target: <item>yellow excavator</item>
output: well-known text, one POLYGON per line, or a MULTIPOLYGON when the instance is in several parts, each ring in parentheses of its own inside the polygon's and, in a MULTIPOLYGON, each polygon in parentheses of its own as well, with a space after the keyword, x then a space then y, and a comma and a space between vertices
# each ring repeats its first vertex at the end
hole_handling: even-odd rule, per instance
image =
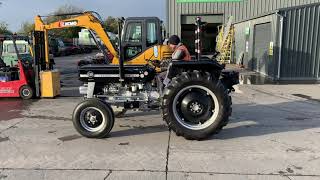
MULTIPOLYGON (((124 20, 120 23, 121 28, 119 28, 122 41, 119 44, 123 50, 124 60, 125 64, 136 65, 147 64, 149 60, 157 60, 170 59, 172 53, 168 46, 163 45, 164 37, 162 22, 156 17, 131 17, 124 20)), ((119 53, 118 49, 114 47, 110 40, 110 39, 103 26, 100 16, 95 12, 90 11, 90 12, 56 15, 57 16, 73 16, 72 18, 61 20, 47 24, 44 23, 41 16, 35 16, 35 32, 43 32, 45 56, 45 61, 47 68, 49 65, 49 47, 48 34, 49 30, 77 27, 88 29, 92 35, 100 39, 103 53, 105 52, 103 45, 113 57, 113 59, 108 61, 113 64, 119 64, 119 53)))
POLYGON ((89 10, 88 12, 67 14, 55 15, 63 17, 68 16, 72 18, 64 19, 50 23, 45 23, 42 16, 35 16, 35 27, 33 35, 35 64, 38 68, 40 82, 38 84, 39 90, 37 94, 38 96, 50 98, 60 95, 60 83, 59 72, 52 71, 52 61, 50 61, 49 51, 49 39, 48 35, 51 30, 78 27, 88 29, 95 40, 97 46, 101 51, 103 53, 107 63, 110 64, 119 65, 120 58, 121 56, 125 65, 142 65, 149 64, 154 61, 159 61, 171 58, 172 51, 170 49, 167 45, 163 45, 165 33, 164 28, 160 19, 156 17, 133 17, 118 19, 119 26, 118 30, 119 38, 118 47, 116 48, 112 43, 104 28, 103 23, 99 14, 89 10))

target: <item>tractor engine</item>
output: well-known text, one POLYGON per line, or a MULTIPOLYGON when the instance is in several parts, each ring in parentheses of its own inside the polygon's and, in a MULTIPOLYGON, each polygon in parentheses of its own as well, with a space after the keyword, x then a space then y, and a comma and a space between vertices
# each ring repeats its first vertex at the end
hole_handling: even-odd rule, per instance
POLYGON ((120 107, 124 107, 126 109, 134 109, 145 110, 149 109, 158 108, 159 106, 158 100, 160 96, 157 89, 157 84, 155 79, 156 75, 155 71, 152 67, 146 66, 126 66, 125 78, 123 82, 119 81, 118 66, 108 65, 109 66, 92 65, 88 65, 80 68, 80 80, 84 82, 84 85, 80 87, 80 93, 89 99, 92 94, 92 97, 98 98, 114 106, 120 107))
POLYGON ((149 83, 133 83, 123 86, 119 83, 115 84, 110 84, 103 87, 103 95, 98 94, 97 97, 106 99, 105 100, 105 101, 112 105, 123 107, 126 109, 135 109, 144 110, 158 107, 157 102, 160 96, 156 88, 153 83, 147 82, 149 83))

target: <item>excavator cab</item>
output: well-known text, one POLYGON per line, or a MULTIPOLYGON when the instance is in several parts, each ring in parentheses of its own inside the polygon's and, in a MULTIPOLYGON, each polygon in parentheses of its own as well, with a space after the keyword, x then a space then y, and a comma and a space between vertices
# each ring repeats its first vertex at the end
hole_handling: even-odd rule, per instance
POLYGON ((122 42, 121 43, 123 51, 124 61, 130 61, 140 56, 142 53, 151 48, 154 48, 153 51, 154 56, 157 56, 158 50, 156 45, 161 45, 163 41, 161 30, 161 22, 159 18, 155 17, 130 17, 125 20, 123 29, 122 38, 121 37, 122 42))

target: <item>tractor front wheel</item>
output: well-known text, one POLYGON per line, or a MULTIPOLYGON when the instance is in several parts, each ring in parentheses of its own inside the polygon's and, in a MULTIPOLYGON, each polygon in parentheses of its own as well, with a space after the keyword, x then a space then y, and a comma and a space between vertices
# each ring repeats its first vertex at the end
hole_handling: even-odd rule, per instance
POLYGON ((80 103, 75 109, 73 113, 73 124, 76 130, 82 135, 88 138, 103 138, 107 136, 110 132, 112 129, 114 125, 114 114, 112 108, 107 104, 98 99, 89 99, 80 103))

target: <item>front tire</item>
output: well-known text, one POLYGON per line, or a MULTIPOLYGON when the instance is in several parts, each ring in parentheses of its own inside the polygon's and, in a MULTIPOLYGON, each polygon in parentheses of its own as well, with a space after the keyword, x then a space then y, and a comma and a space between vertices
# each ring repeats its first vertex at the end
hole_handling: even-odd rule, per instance
POLYGON ((32 88, 28 85, 25 85, 20 88, 20 92, 19 93, 21 98, 25 100, 29 100, 29 99, 33 98, 34 92, 32 88))
POLYGON ((73 113, 73 124, 76 130, 82 135, 88 138, 103 138, 107 136, 110 132, 112 129, 114 125, 114 115, 111 107, 107 104, 98 99, 89 99, 82 102, 76 106, 76 107, 73 113))
POLYGON ((162 106, 164 119, 167 123, 170 129, 172 129, 178 136, 182 136, 191 140, 201 140, 213 134, 219 133, 223 127, 227 125, 231 111, 231 100, 226 89, 224 87, 220 80, 213 77, 210 73, 206 72, 192 71, 194 72, 185 72, 172 79, 171 83, 164 90, 162 106))

